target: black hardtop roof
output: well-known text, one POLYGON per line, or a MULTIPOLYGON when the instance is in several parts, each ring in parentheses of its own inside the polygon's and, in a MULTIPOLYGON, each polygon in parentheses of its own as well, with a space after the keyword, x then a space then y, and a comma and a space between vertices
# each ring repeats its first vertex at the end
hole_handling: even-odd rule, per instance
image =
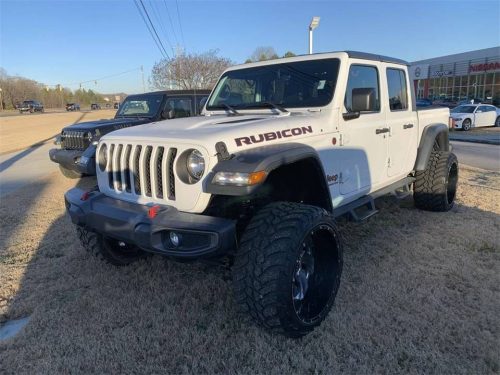
POLYGON ((132 97, 150 95, 166 94, 167 96, 178 95, 206 95, 210 94, 211 90, 205 89, 198 89, 194 90, 168 90, 149 92, 145 93, 133 94, 126 96, 128 97, 132 97))
POLYGON ((356 51, 345 51, 348 55, 351 58, 355 58, 371 60, 383 62, 396 63, 394 64, 411 65, 407 61, 400 59, 390 57, 376 54, 362 52, 356 51))

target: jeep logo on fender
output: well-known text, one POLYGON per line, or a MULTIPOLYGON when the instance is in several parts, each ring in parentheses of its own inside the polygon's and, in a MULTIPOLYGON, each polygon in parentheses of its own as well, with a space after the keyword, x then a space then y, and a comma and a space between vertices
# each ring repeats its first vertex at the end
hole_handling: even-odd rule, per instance
POLYGON ((234 138, 238 148, 243 145, 249 145, 262 142, 291 137, 309 133, 314 133, 311 126, 306 127, 300 127, 278 131, 259 134, 256 136, 234 138))

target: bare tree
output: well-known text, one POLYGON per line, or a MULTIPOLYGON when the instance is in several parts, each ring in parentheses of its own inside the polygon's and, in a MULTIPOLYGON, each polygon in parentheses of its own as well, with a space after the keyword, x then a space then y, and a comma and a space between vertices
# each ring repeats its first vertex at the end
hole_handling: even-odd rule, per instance
POLYGON ((15 109, 16 105, 25 100, 38 100, 44 103, 45 108, 51 108, 60 107, 66 103, 75 101, 85 105, 90 105, 90 103, 99 102, 103 102, 103 96, 90 90, 78 90, 74 93, 68 88, 62 88, 47 87, 43 84, 23 77, 15 76, 9 76, 4 68, 0 68, 0 88, 2 88, 2 100, 5 104, 4 109, 15 109))
POLYGON ((250 57, 250 58, 245 61, 248 62, 253 62, 269 60, 274 59, 278 59, 279 57, 273 47, 272 47, 261 46, 256 48, 250 57))
POLYGON ((232 64, 230 59, 217 56, 217 50, 211 50, 201 54, 183 54, 171 59, 162 59, 153 66, 149 82, 152 89, 157 89, 162 90, 171 88, 174 89, 210 89, 213 87, 224 70, 232 64))

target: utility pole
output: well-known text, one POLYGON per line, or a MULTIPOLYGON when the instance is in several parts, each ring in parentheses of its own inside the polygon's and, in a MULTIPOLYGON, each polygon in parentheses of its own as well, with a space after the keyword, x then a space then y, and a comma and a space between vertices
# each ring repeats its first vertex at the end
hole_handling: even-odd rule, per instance
POLYGON ((143 93, 147 92, 146 91, 145 86, 144 74, 144 70, 142 64, 140 68, 141 72, 142 79, 143 93))

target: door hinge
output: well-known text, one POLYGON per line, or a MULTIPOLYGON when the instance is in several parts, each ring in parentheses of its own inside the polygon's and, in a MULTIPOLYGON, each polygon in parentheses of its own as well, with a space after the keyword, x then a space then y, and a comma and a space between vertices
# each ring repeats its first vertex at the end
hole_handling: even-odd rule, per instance
POLYGON ((390 156, 387 160, 387 167, 389 167, 389 169, 392 165, 391 159, 390 156))

